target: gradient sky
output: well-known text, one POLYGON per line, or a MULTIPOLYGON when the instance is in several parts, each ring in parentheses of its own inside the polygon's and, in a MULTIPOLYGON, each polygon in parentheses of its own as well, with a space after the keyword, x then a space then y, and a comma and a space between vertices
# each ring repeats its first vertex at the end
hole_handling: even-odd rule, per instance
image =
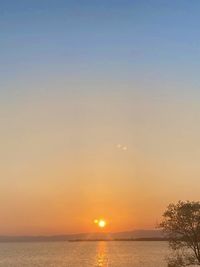
POLYGON ((172 1, 140 0, 75 0, 71 1, 63 0, 0 0, 0 184, 0 234, 51 234, 95 231, 93 219, 101 217, 107 218, 109 231, 130 230, 140 228, 154 228, 168 204, 180 200, 198 200, 200 185, 200 104, 200 33, 200 1, 176 0, 172 1))

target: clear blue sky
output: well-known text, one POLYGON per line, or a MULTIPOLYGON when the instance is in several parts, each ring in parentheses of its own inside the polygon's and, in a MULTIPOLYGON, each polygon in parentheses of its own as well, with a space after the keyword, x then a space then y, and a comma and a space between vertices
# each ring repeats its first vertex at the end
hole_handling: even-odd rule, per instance
POLYGON ((199 1, 132 1, 122 0, 100 1, 96 0, 92 1, 44 1, 8 1, 0 2, 0 22, 1 40, 0 44, 1 54, 1 64, 0 68, 1 82, 9 83, 10 78, 21 77, 26 71, 28 76, 34 72, 34 78, 42 76, 44 78, 52 74, 65 75, 65 71, 81 74, 87 77, 93 75, 101 78, 105 75, 125 80, 140 79, 146 81, 157 78, 164 81, 170 79, 180 82, 196 81, 199 85, 198 70, 200 60, 199 45, 200 37, 199 32, 200 22, 199 17, 200 5, 199 1))

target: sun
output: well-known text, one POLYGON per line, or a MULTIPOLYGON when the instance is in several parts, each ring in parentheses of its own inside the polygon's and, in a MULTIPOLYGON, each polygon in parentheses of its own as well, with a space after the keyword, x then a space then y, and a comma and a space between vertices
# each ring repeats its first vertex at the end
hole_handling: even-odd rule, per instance
POLYGON ((104 220, 99 220, 98 225, 100 228, 104 228, 106 225, 106 221, 104 220))
POLYGON ((105 220, 101 219, 96 219, 95 218, 94 223, 98 225, 99 228, 104 228, 106 225, 107 224, 105 220))

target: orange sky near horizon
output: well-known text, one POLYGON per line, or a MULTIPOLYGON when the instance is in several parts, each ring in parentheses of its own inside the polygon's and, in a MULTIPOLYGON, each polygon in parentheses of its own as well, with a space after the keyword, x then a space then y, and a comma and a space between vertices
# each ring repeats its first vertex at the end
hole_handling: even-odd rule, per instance
POLYGON ((2 103, 1 108, 7 118, 2 122, 3 130, 1 134, 1 178, 0 198, 1 216, 0 234, 47 234, 91 232, 96 230, 93 219, 102 217, 109 221, 105 231, 120 231, 145 228, 155 228, 164 210, 169 203, 183 199, 198 199, 198 175, 200 171, 198 161, 199 152, 195 144, 198 140, 199 126, 191 121, 191 117, 199 108, 194 105, 194 99, 191 104, 186 101, 179 102, 166 96, 157 100, 150 96, 128 92, 125 97, 123 91, 116 93, 107 91, 98 93, 68 95, 64 92, 59 95, 52 92, 47 95, 43 92, 39 97, 32 94, 19 98, 12 98, 13 105, 9 108, 2 103))

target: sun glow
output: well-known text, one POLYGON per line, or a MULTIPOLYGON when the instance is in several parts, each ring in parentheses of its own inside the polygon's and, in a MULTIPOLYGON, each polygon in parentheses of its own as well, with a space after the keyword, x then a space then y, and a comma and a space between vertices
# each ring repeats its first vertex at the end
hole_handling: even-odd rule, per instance
POLYGON ((105 220, 101 219, 97 220, 99 219, 95 219, 94 222, 94 223, 98 225, 98 227, 103 228, 105 227, 107 223, 106 222, 105 220))

